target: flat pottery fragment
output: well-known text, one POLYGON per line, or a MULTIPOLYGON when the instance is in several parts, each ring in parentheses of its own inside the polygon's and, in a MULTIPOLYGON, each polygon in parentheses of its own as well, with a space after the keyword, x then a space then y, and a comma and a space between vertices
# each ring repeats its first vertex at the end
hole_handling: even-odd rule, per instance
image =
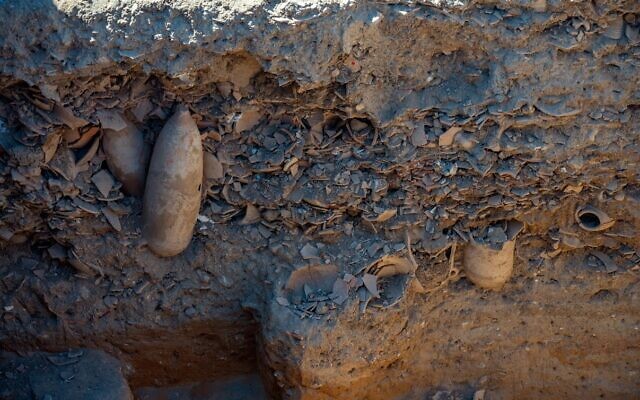
POLYGON ((603 252, 597 250, 593 250, 592 249, 591 254, 600 260, 603 264, 607 273, 612 273, 618 271, 618 266, 613 259, 603 252))
POLYGON ((224 178, 224 169, 222 163, 217 159, 215 155, 212 154, 205 151, 204 156, 204 175, 206 179, 210 179, 217 180, 224 178))
POLYGON ((303 247, 300 251, 301 256, 306 260, 313 259, 318 259, 320 258, 318 249, 312 245, 308 243, 303 246, 303 247))
POLYGON ((82 127, 88 124, 86 120, 76 117, 70 109, 63 107, 59 105, 55 105, 53 110, 54 114, 59 120, 70 128, 77 129, 82 127))
POLYGON ((116 231, 120 232, 122 229, 120 221, 118 215, 113 211, 107 207, 103 207, 102 212, 105 217, 109 223, 116 231))
POLYGON ((384 211, 375 218, 375 222, 384 222, 396 216, 397 212, 397 209, 393 208, 394 209, 389 209, 384 211))
POLYGON ((330 298, 337 304, 341 305, 347 300, 349 293, 350 288, 348 283, 343 279, 338 278, 334 283, 332 291, 330 298))
POLYGON ((143 204, 143 236, 152 251, 161 257, 169 257, 179 254, 189 245, 197 218, 200 204, 203 169, 203 153, 200 134, 195 122, 186 107, 180 106, 167 122, 160 133, 154 147, 145 189, 143 204))
POLYGON ((153 105, 150 100, 146 99, 140 101, 132 111, 133 114, 138 122, 143 122, 143 121, 148 114, 153 110, 153 105))
POLYGON ((85 201, 80 199, 79 197, 75 197, 74 199, 73 197, 73 202, 78 208, 91 214, 96 215, 100 213, 100 209, 94 205, 85 201))
POLYGON ((60 134, 54 133, 48 136, 45 142, 42 147, 44 155, 44 164, 48 163, 54 156, 62 137, 60 134))
POLYGON ((374 274, 365 273, 362 278, 363 282, 364 285, 371 295, 375 298, 379 298, 380 294, 377 287, 377 278, 374 274))
POLYGON ((81 134, 78 139, 69 145, 69 148, 75 149, 79 149, 84 147, 89 144, 92 140, 101 130, 97 127, 91 127, 81 134))
POLYGON ((63 127, 61 133, 62 131, 62 136, 64 140, 68 143, 74 143, 79 140, 81 136, 78 130, 66 127, 63 127))
POLYGON ((241 133, 255 127, 263 116, 262 112, 259 108, 253 107, 243 111, 238 117, 234 127, 235 132, 241 133))
POLYGON ((91 161, 98 151, 100 143, 100 136, 96 136, 93 140, 88 148, 81 156, 77 161, 76 164, 78 171, 83 170, 84 166, 90 161, 91 161))
POLYGON ((454 142, 456 135, 462 131, 462 128, 453 126, 455 127, 452 127, 448 129, 448 130, 438 137, 438 144, 440 147, 451 146, 454 142))
POLYGON ((535 105, 540 111, 548 115, 556 117, 567 117, 577 115, 582 111, 579 109, 572 109, 566 106, 564 102, 551 103, 539 102, 535 105))
POLYGON ((63 261, 67 259, 67 252, 65 248, 60 245, 60 244, 57 243, 47 249, 49 256, 54 260, 63 261))
POLYGON ((100 170, 99 172, 92 176, 91 180, 98 189, 104 198, 109 197, 109 194, 115 183, 113 178, 108 172, 104 170, 100 170))
POLYGON ((473 149, 478 143, 478 140, 472 135, 468 133, 464 132, 460 132, 454 139, 454 142, 459 145, 459 146, 465 150, 469 151, 473 149))
POLYGON ((410 139, 412 144, 417 147, 423 146, 427 144, 428 144, 428 139, 425 132, 424 125, 420 124, 417 124, 414 128, 410 139))
POLYGON ((75 157, 72 151, 68 147, 66 142, 62 141, 59 145, 53 157, 49 163, 49 167, 56 172, 69 181, 73 181, 78 173, 76 166, 75 157))
POLYGON ((249 203, 246 207, 245 215, 241 222, 239 223, 242 225, 248 225, 253 224, 260 221, 261 220, 261 216, 259 210, 253 205, 249 203))

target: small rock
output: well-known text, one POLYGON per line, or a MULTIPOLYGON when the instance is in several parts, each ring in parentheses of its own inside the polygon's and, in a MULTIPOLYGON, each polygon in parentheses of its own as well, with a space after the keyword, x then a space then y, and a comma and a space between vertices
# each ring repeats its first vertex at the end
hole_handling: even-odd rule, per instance
POLYGON ((301 256, 306 260, 313 259, 319 259, 319 252, 317 248, 312 245, 308 243, 304 245, 300 252, 301 256))
POLYGON ((290 304, 288 300, 284 297, 278 296, 280 297, 276 297, 276 299, 275 299, 278 304, 282 306, 289 306, 290 304))
POLYGON ((103 302, 105 305, 106 306, 110 308, 118 303, 118 299, 116 297, 112 296, 106 296, 105 298, 104 296, 103 302))

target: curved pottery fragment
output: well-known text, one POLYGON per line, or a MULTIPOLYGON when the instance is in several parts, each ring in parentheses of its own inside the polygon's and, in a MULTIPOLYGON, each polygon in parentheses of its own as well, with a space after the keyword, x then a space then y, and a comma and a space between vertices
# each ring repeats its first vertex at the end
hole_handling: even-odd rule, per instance
POLYGON ((379 307, 383 308, 390 307, 398 303, 405 295, 415 271, 416 267, 410 260, 404 257, 392 255, 385 255, 374 262, 365 269, 365 276, 375 277, 370 284, 370 289, 365 280, 365 285, 371 294, 378 299, 371 301, 370 305, 374 307, 379 307))
POLYGON ((155 144, 148 173, 143 203, 143 235, 150 249, 159 256, 166 257, 177 255, 187 247, 191 239, 199 210, 203 169, 203 150, 199 131, 187 108, 180 106, 162 129, 155 144))
POLYGON ((501 289, 511 276, 513 271, 514 256, 515 248, 515 238, 524 226, 521 222, 515 221, 511 221, 507 223, 506 234, 506 240, 498 250, 487 244, 479 242, 472 235, 470 241, 465 247, 463 257, 464 267, 467 278, 477 286, 488 289, 497 290, 501 289))
POLYGON ((603 211, 593 206, 588 205, 586 206, 577 208, 575 214, 576 221, 581 228, 585 230, 594 232, 601 231, 608 229, 615 224, 615 220, 611 218, 603 211))
POLYGON ((112 174, 121 182, 126 193, 138 197, 143 195, 145 187, 145 181, 146 169, 149 157, 149 151, 144 142, 143 134, 130 122, 125 120, 126 126, 122 130, 105 129, 102 144, 108 167, 112 174))
POLYGON ((333 264, 317 264, 303 267, 293 271, 290 276, 285 286, 285 290, 292 297, 302 298, 305 293, 305 285, 307 290, 316 291, 323 291, 327 293, 331 293, 335 282, 339 275, 339 271, 337 266, 333 264))

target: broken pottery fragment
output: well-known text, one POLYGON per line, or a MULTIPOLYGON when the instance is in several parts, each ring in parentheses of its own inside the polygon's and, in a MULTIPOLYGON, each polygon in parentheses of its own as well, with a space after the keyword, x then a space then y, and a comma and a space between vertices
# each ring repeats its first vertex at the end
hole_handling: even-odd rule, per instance
POLYGON ((235 132, 240 133, 251 129, 257 125, 263 115, 260 109, 255 107, 251 107, 243 111, 237 118, 234 128, 235 132))
POLYGON ((135 196, 141 196, 144 192, 145 178, 145 174, 149 156, 149 152, 144 142, 143 134, 129 121, 124 120, 123 128, 119 130, 109 129, 104 129, 103 143, 102 144, 108 166, 113 175, 123 184, 124 191, 128 194, 135 196))
POLYGON ((221 162, 211 153, 205 152, 204 155, 204 176, 206 180, 221 180, 224 176, 224 168, 221 162))
POLYGON ((378 307, 389 307, 398 303, 404 296, 411 282, 417 266, 405 257, 393 255, 385 255, 366 267, 365 273, 362 277, 363 283, 371 295, 378 300, 374 301, 372 305, 378 307), (378 287, 382 288, 379 291, 378 287))
POLYGON ((105 170, 101 170, 93 176, 92 176, 91 180, 99 190, 103 197, 107 198, 111 190, 114 185, 114 181, 112 176, 105 170))
POLYGON ((595 207, 586 205, 586 206, 577 208, 575 214, 576 221, 582 229, 593 232, 602 231, 610 228, 615 224, 615 220, 611 218, 603 211, 595 207))
POLYGON ((483 235, 478 236, 470 235, 470 242, 465 246, 464 255, 464 268, 468 279, 478 286, 483 288, 497 290, 501 289, 510 277, 512 273, 513 269, 515 245, 515 238, 519 232, 523 229, 524 225, 518 221, 509 221, 504 228, 497 226, 493 226, 486 230, 483 235))
POLYGON ((348 299, 350 286, 344 279, 337 278, 333 286, 332 292, 330 297, 335 303, 339 305, 344 303, 348 299))
POLYGON ((187 247, 191 239, 199 210, 203 169, 203 150, 199 131, 187 108, 181 105, 161 130, 154 147, 148 174, 143 201, 143 236, 151 250, 159 256, 168 257, 179 254, 187 247))
POLYGON ((68 108, 56 104, 54 107, 53 112, 56 118, 69 127, 73 129, 77 129, 87 125, 87 121, 81 118, 76 117, 72 111, 68 108))
POLYGON ((44 164, 48 163, 54 156, 62 137, 59 133, 55 133, 48 136, 43 144, 42 148, 44 155, 44 164))
POLYGON ((591 250, 591 254, 600 260, 603 264, 607 273, 611 273, 615 272, 619 270, 618 266, 612 258, 606 254, 600 251, 596 250, 591 250))
POLYGON ((78 138, 74 141, 69 143, 69 148, 74 149, 79 149, 83 148, 89 144, 95 136, 99 134, 100 130, 98 127, 91 127, 80 134, 78 131, 78 138))
POLYGON ((260 221, 261 217, 260 213, 257 207, 249 203, 248 203, 246 207, 246 211, 244 217, 240 223, 242 225, 250 225, 260 221))
POLYGON ((285 290, 294 297, 303 295, 305 286, 313 291, 322 291, 328 293, 332 292, 334 283, 338 277, 338 267, 333 264, 317 264, 303 267, 292 272, 285 286, 285 290))
POLYGON ((625 23, 624 25, 623 15, 619 14, 609 21, 609 25, 606 27, 602 33, 606 37, 615 40, 621 39, 625 29, 624 30, 625 23))
POLYGON ((364 285, 371 295, 375 298, 380 298, 380 294, 377 287, 377 276, 372 274, 366 273, 365 273, 362 278, 364 285))
POLYGON ((438 137, 438 145, 442 147, 443 146, 451 146, 454 142, 455 137, 458 133, 462 132, 462 128, 454 126, 454 127, 449 128, 448 130, 438 137))

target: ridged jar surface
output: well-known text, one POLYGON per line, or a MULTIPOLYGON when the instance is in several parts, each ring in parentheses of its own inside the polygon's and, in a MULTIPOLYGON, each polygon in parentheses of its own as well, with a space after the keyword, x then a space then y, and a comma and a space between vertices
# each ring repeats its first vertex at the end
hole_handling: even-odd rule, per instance
POLYGON ((506 241, 501 250, 494 250, 485 245, 471 242, 466 245, 464 252, 464 265, 466 276, 476 285, 484 288, 497 290, 503 287, 512 275, 513 269, 515 244, 515 240, 506 241))

